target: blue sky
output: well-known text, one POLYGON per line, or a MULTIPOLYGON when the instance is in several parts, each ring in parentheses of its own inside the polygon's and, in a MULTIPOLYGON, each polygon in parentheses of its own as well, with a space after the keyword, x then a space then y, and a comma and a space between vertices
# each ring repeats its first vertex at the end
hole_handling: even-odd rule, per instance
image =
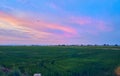
POLYGON ((23 0, 1 0, 0 5, 0 43, 1 45, 6 44, 43 44, 71 44, 102 44, 106 43, 111 44, 120 44, 120 29, 119 31, 120 25, 120 0, 70 0, 23 0))

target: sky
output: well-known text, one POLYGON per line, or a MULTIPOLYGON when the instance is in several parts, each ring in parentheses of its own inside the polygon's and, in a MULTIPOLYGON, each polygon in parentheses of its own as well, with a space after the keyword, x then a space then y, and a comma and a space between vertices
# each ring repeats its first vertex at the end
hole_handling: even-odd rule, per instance
POLYGON ((120 44, 120 0, 0 0, 0 45, 47 45, 66 44, 70 45, 75 44, 120 44))

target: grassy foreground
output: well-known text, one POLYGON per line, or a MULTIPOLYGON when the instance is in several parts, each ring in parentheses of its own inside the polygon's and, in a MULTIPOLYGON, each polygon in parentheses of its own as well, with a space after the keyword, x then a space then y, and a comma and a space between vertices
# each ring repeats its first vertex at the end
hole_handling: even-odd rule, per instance
POLYGON ((120 47, 116 47, 108 46, 110 47, 100 46, 60 46, 0 46, 0 76, 33 76, 34 73, 41 73, 42 75, 43 76, 117 76, 116 74, 116 70, 119 66, 120 68, 120 47))

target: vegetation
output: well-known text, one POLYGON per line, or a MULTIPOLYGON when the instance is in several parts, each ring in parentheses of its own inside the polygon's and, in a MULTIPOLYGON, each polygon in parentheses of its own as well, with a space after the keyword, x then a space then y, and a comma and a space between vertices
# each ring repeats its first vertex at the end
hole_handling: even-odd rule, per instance
POLYGON ((116 76, 115 72, 116 68, 120 67, 120 47, 118 46, 0 46, 0 76, 33 76, 34 73, 41 73, 42 75, 43 76, 116 76))

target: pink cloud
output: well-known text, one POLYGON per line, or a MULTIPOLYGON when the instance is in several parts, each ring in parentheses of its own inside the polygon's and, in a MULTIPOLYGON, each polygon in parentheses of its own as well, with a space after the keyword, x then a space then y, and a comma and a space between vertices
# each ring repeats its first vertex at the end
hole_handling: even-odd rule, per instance
MULTIPOLYGON (((32 18, 21 18, 7 14, 3 12, 0 12, 0 22, 4 23, 1 25, 3 26, 5 31, 3 32, 7 33, 6 35, 2 36, 4 35, 0 35, 1 36, 5 37, 1 40, 7 41, 11 41, 9 42, 13 41, 15 42, 21 40, 19 41, 23 41, 27 39, 23 37, 25 36, 26 37, 27 35, 28 39, 27 37, 28 44, 30 40, 31 44, 33 40, 34 41, 36 42, 36 43, 40 41, 40 42, 44 42, 43 43, 48 41, 48 42, 52 43, 53 42, 57 43, 64 42, 64 38, 66 37, 70 37, 75 35, 77 33, 76 30, 70 27, 56 23, 52 23, 45 21, 39 20, 39 21, 34 18, 30 17, 32 18), (56 30, 64 32, 62 33, 64 34, 59 34, 55 32, 48 32, 45 30, 50 30, 48 29, 52 30, 56 30), (17 38, 15 35, 16 35, 17 32, 19 34, 17 38), (11 34, 13 38, 12 39, 8 37, 11 37, 11 34), (7 22, 10 25, 6 25, 7 22), (14 32, 10 32, 8 31, 13 31, 14 32), (6 31, 7 31, 9 32, 7 32, 6 31), (53 39, 50 39, 51 38, 53 39)), ((0 28, 4 29, 1 26, 0 27, 0 28)))
POLYGON ((93 31, 98 32, 111 31, 112 29, 109 25, 111 24, 105 21, 100 20, 88 17, 71 17, 70 19, 70 23, 75 24, 77 24, 85 28, 90 28, 87 30, 90 30, 92 28, 93 31))

